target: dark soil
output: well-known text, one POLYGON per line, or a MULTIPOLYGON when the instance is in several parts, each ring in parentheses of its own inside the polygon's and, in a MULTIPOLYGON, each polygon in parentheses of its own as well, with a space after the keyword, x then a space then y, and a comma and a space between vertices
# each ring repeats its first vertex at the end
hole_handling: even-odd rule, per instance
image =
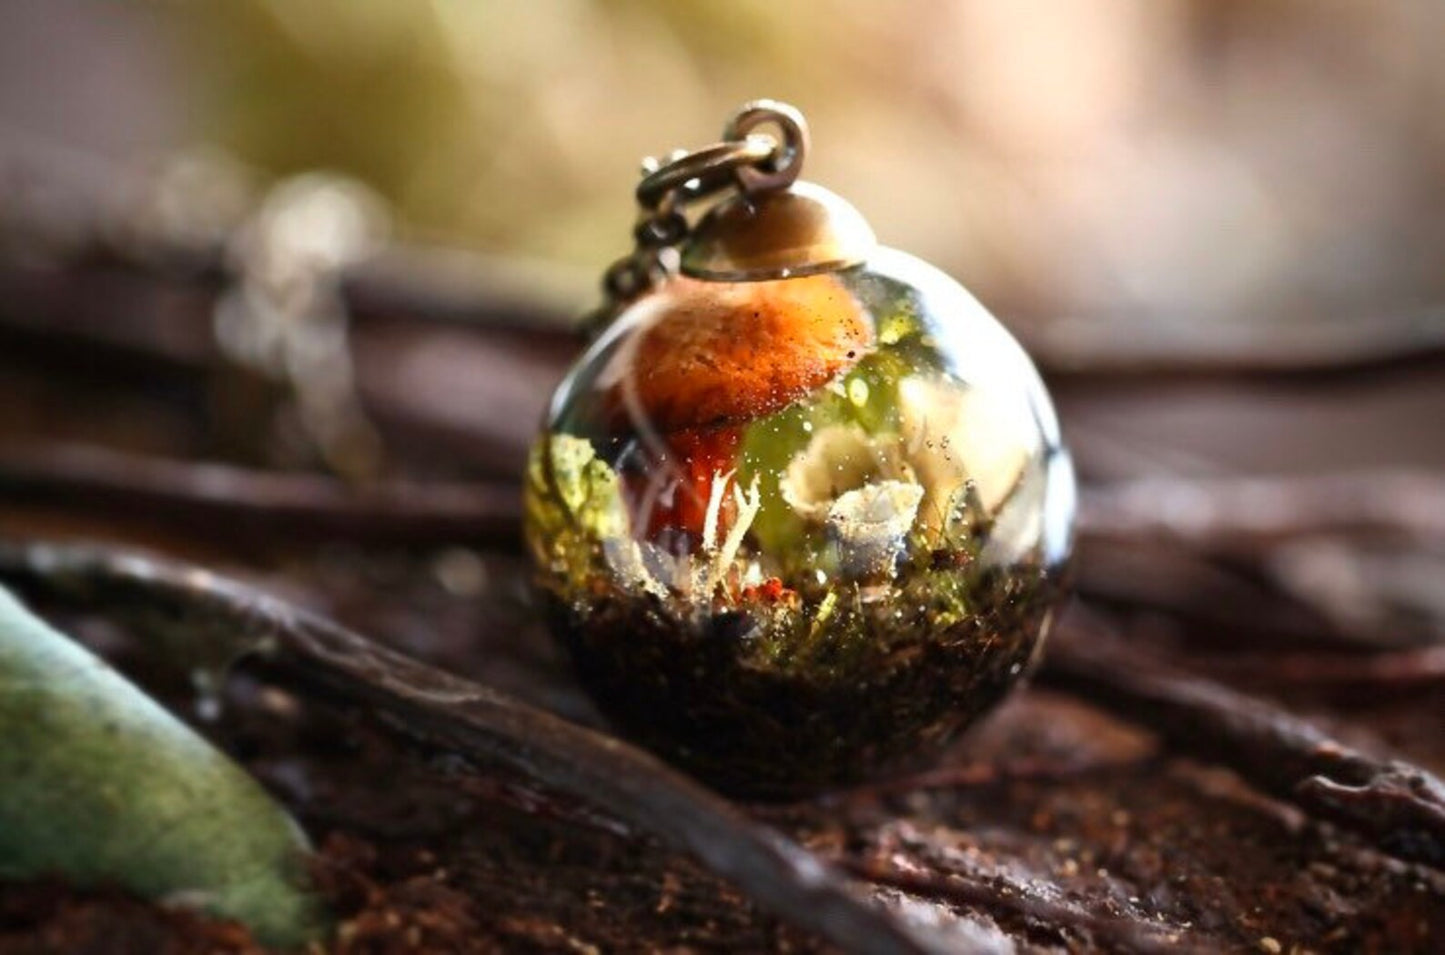
POLYGON ((1027 669, 1045 624, 1047 602, 1027 597, 1039 588, 1013 586, 1002 572, 969 593, 990 610, 945 628, 930 629, 922 611, 900 596, 873 613, 851 617, 851 643, 813 649, 807 660, 780 665, 747 648, 748 643, 769 640, 767 616, 742 605, 685 625, 654 601, 618 594, 591 599, 583 620, 549 599, 549 616, 570 647, 579 679, 624 733, 727 793, 755 799, 796 798, 929 764, 961 731, 998 703, 1027 669))

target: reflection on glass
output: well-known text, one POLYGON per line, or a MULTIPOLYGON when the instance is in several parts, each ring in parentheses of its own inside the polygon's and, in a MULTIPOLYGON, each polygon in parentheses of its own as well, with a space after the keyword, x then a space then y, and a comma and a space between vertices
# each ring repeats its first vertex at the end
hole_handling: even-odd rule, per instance
POLYGON ((601 705, 626 731, 700 775, 732 791, 760 795, 804 791, 854 780, 927 753, 995 702, 1026 667, 1043 633, 1071 532, 1073 483, 1047 396, 1021 349, 971 296, 945 275, 901 253, 882 251, 867 266, 803 278, 739 284, 673 279, 627 309, 587 353, 559 389, 530 463, 527 498, 528 536, 553 621, 601 705))

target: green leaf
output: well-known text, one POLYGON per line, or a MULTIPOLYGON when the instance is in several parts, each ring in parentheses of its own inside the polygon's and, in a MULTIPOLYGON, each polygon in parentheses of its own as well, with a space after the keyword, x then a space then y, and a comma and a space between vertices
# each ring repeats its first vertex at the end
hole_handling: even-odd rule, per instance
POLYGON ((304 874, 308 843, 297 825, 248 774, 99 658, 29 613, 9 592, 0 587, 0 878, 25 878, 55 874, 79 885, 116 884, 158 901, 187 904, 245 923, 266 945, 297 946, 318 937, 326 929, 323 908, 304 874))

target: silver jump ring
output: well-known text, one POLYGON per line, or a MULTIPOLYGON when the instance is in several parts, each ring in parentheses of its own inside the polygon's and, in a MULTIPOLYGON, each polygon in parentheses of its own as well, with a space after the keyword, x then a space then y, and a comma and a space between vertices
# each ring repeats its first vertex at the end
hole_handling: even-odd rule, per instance
POLYGON ((761 99, 746 104, 738 110, 723 129, 724 140, 743 140, 756 126, 774 124, 780 131, 782 138, 770 163, 764 166, 750 165, 738 168, 736 174, 740 187, 749 195, 788 189, 798 177, 809 146, 808 126, 801 112, 791 105, 775 100, 761 99))
POLYGON ((645 264, 632 257, 628 257, 614 263, 604 274, 603 288, 609 297, 616 301, 628 301, 642 292, 647 286, 649 279, 649 270, 645 264))
POLYGON ((758 136, 746 137, 739 136, 736 140, 718 143, 695 150, 647 175, 639 184, 636 191, 637 200, 645 208, 653 208, 669 193, 679 189, 689 197, 699 197, 725 185, 737 174, 767 160, 774 155, 777 146, 770 138, 758 136))

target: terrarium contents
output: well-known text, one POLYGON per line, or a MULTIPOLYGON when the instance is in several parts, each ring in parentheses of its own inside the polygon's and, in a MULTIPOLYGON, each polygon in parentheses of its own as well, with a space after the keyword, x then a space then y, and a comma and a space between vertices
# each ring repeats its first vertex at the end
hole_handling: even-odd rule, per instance
MULTIPOLYGON (((769 253, 765 241, 730 242, 769 267, 745 280, 701 280, 669 271, 666 257, 639 246, 629 296, 616 288, 608 323, 558 390, 529 462, 526 533, 554 626, 600 706, 623 731, 704 779, 736 794, 783 795, 839 785, 923 759, 1000 699, 1027 668, 1042 639, 1070 543, 1074 487, 1048 398, 1028 358, 997 322, 955 281, 911 256, 858 242, 857 231, 830 246, 826 220, 816 241, 798 242, 798 228, 777 229, 791 246, 769 253), (819 247, 861 257, 813 269, 819 247)), ((732 199, 727 229, 747 228, 736 202, 753 202, 766 223, 790 214, 769 207, 784 191, 732 199)), ((681 262, 719 259, 691 248, 681 262)), ((694 198, 706 177, 683 186, 694 198)))

